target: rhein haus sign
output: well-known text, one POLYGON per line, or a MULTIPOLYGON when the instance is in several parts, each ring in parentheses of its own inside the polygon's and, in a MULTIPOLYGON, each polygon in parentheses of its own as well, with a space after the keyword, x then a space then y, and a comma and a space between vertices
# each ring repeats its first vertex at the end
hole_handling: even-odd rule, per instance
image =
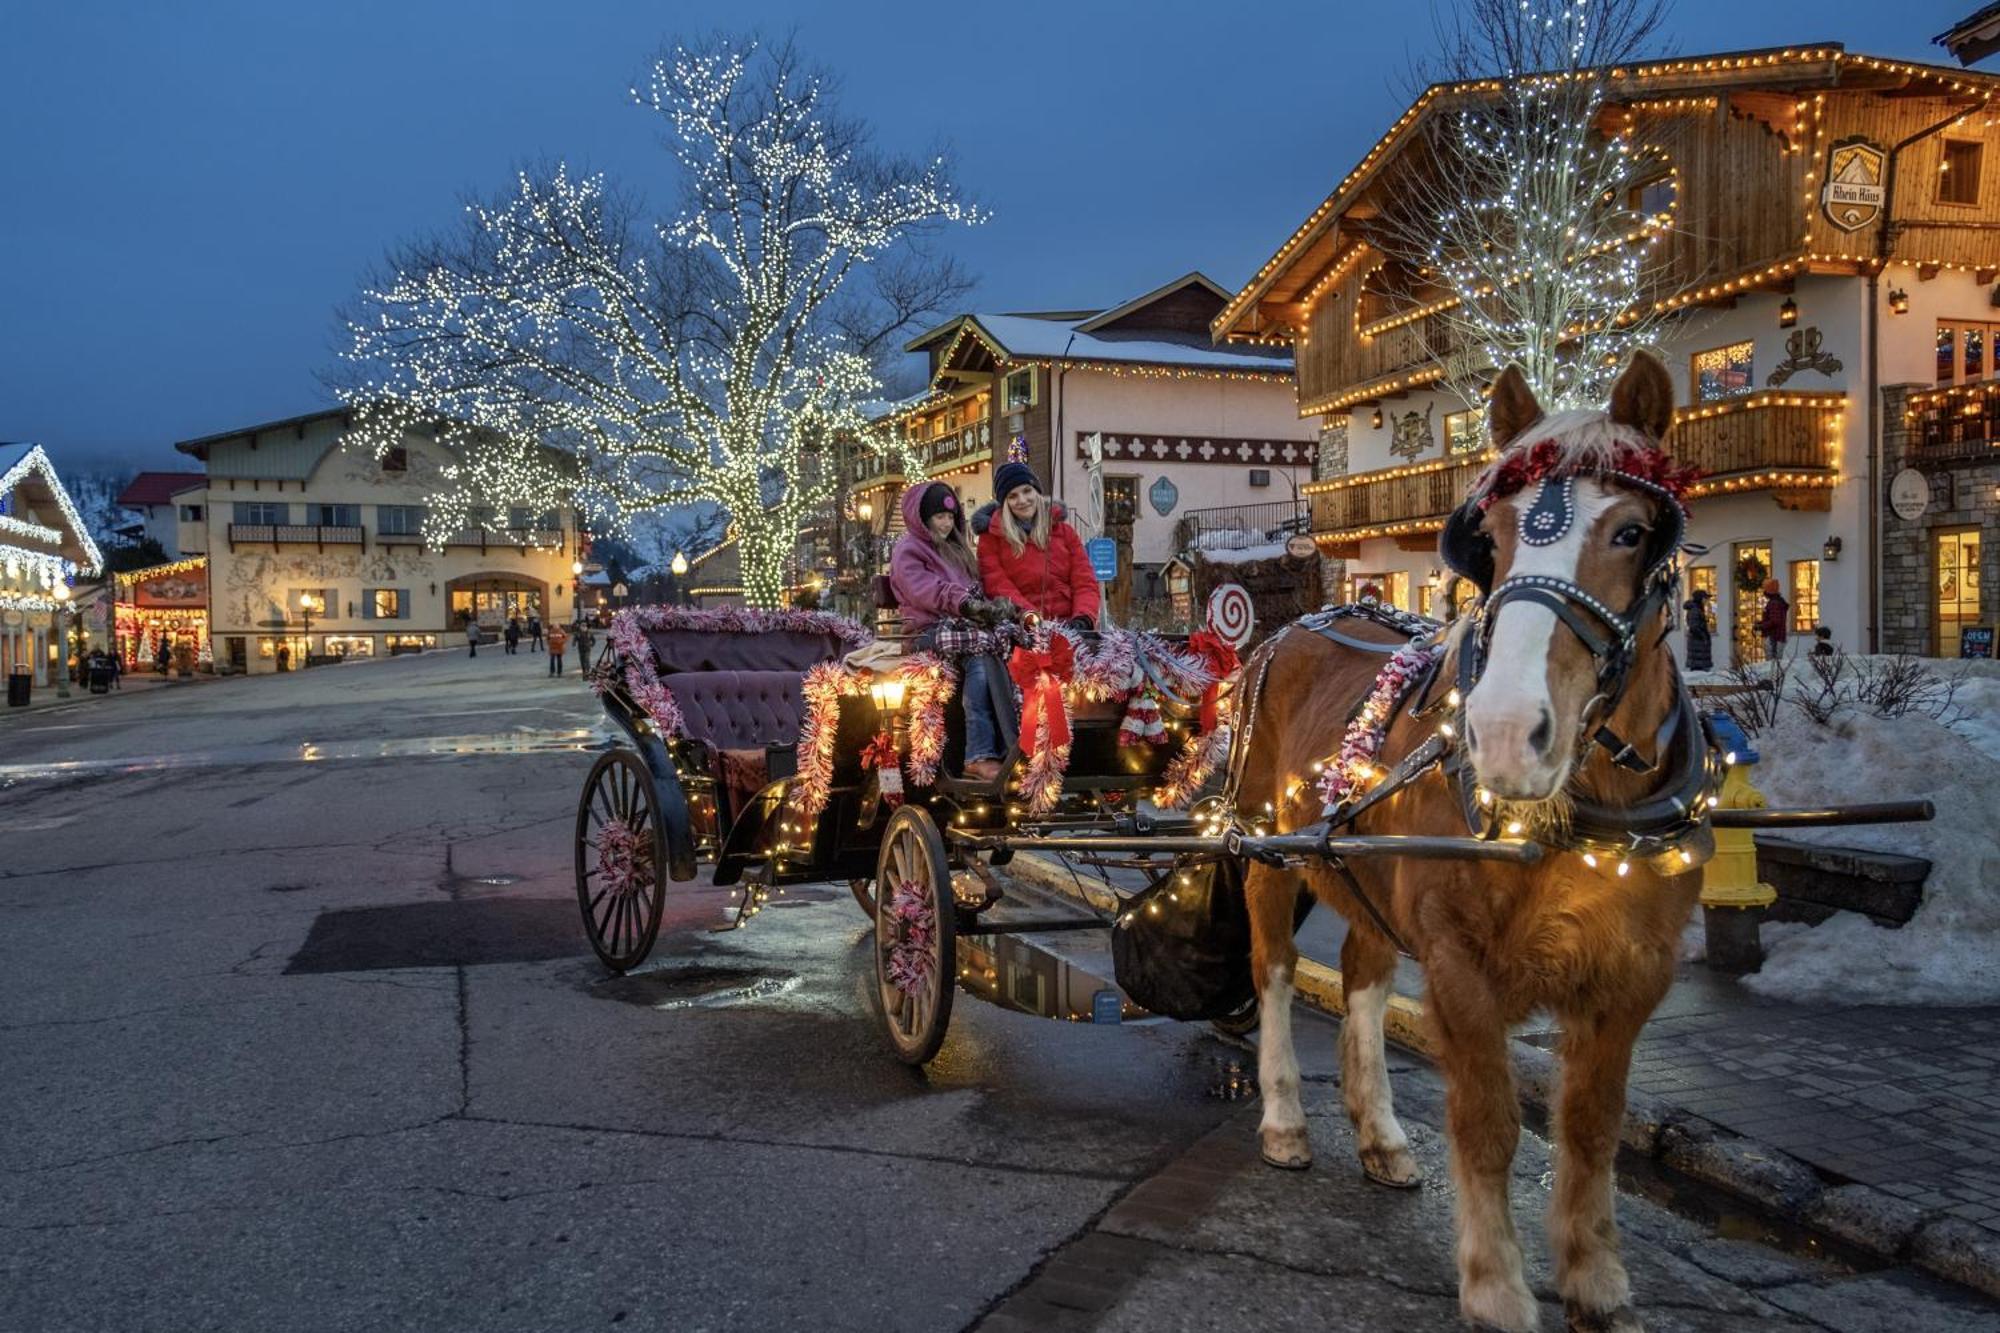
POLYGON ((1852 232, 1872 224, 1880 215, 1885 199, 1884 169, 1887 156, 1881 147, 1862 136, 1853 136, 1836 142, 1830 149, 1821 202, 1824 214, 1833 225, 1845 232, 1852 232))

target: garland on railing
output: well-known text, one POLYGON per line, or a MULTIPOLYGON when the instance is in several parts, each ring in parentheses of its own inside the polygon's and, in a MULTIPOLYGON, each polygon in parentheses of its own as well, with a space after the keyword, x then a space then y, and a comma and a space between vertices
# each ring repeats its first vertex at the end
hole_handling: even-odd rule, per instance
POLYGON ((1412 643, 1396 651, 1377 676, 1370 693, 1346 729, 1338 752, 1326 765, 1318 786, 1324 810, 1330 817, 1344 800, 1374 784, 1380 775, 1377 756, 1399 702, 1445 652, 1445 645, 1412 643))
MULTIPOLYGON (((623 684, 666 739, 681 735, 685 720, 669 687, 661 680, 647 633, 686 630, 714 633, 748 634, 787 632, 834 637, 850 652, 873 639, 873 633, 853 620, 826 612, 729 607, 705 609, 664 606, 643 606, 624 609, 615 615, 609 633, 623 667, 623 684)), ((614 682, 613 674, 607 669, 590 673, 590 687, 601 696, 614 682)))

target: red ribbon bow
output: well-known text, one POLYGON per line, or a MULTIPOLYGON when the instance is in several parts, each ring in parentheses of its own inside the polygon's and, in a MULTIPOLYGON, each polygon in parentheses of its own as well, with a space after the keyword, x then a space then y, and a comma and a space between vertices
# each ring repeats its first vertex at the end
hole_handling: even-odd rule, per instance
POLYGON ((1211 630, 1204 629, 1189 635, 1188 648, 1200 656, 1213 678, 1203 693, 1200 708, 1200 725, 1203 732, 1213 732, 1217 723, 1220 690, 1223 683, 1240 668, 1240 657, 1236 647, 1211 630))
POLYGON ((899 763, 899 755, 892 734, 885 730, 877 734, 864 748, 860 757, 861 766, 865 769, 896 768, 899 763))
POLYGON ((1062 686, 1074 675, 1074 649, 1069 639, 1059 634, 1050 634, 1041 648, 1016 647, 1009 661, 1008 672, 1024 698, 1020 730, 1024 741, 1032 748, 1045 718, 1048 729, 1047 746, 1054 748, 1068 745, 1071 739, 1067 716, 1062 699, 1062 686))

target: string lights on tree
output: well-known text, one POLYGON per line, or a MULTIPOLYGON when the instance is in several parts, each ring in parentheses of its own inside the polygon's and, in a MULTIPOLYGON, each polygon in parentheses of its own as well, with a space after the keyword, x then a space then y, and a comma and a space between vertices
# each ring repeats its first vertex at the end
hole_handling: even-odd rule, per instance
MULTIPOLYGON (((1660 341, 1664 318, 1649 298, 1654 243, 1671 227, 1672 207, 1644 188, 1673 178, 1669 164, 1604 127, 1616 67, 1652 36, 1661 15, 1657 0, 1484 0, 1469 7, 1448 58, 1459 72, 1498 76, 1459 94, 1457 107, 1429 123, 1422 167, 1399 172, 1379 228, 1379 243, 1388 258, 1379 294, 1422 314, 1417 331, 1452 386, 1474 406, 1487 370, 1519 364, 1540 400, 1552 409, 1600 404, 1631 351, 1660 341)), ((1393 312, 1366 325, 1395 327, 1393 312)))
POLYGON ((520 173, 511 194, 469 207, 457 231, 405 247, 346 315, 346 363, 336 388, 356 411, 355 446, 383 455, 411 433, 433 434, 456 455, 426 522, 441 537, 507 505, 571 501, 593 517, 593 528, 624 534, 635 517, 709 501, 729 512, 749 602, 778 607, 802 525, 838 493, 833 441, 867 433, 862 405, 880 395, 876 366, 908 326, 951 306, 970 286, 955 264, 923 255, 911 241, 982 215, 958 193, 946 158, 901 159, 873 151, 864 128, 833 110, 826 79, 790 46, 722 37, 675 49, 654 63, 634 102, 659 117, 679 169, 680 209, 658 224, 639 219, 628 194, 561 165, 520 173))

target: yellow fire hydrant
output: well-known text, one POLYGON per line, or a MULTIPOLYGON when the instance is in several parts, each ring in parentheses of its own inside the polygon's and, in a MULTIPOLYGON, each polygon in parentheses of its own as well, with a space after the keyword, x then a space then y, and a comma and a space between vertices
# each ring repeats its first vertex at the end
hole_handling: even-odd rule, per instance
MULTIPOLYGON (((1708 964, 1716 970, 1737 974, 1757 971, 1763 960, 1759 930, 1763 914, 1777 899, 1774 887, 1758 880, 1757 853, 1751 829, 1713 829, 1715 852, 1704 868, 1700 900, 1703 910, 1708 964)), ((1749 770, 1759 757, 1742 732, 1725 719, 1716 719, 1717 734, 1730 748, 1718 806, 1727 809, 1754 809, 1766 806, 1765 797, 1750 780, 1749 770)))

